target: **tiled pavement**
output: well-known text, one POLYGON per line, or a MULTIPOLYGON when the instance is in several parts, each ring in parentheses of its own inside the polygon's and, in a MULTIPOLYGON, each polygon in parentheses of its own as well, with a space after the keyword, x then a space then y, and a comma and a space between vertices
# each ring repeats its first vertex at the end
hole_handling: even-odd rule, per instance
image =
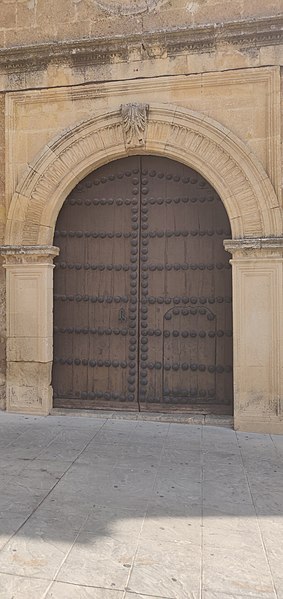
POLYGON ((54 416, 43 418, 0 413, 0 599, 248 599, 283 599, 283 436, 236 433, 228 428, 92 417, 54 416))

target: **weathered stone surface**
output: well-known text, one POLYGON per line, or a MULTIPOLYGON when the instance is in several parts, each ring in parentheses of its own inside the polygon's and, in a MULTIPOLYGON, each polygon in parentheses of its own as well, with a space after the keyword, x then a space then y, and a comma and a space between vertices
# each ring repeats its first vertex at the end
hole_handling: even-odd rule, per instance
POLYGON ((196 0, 189 2, 185 0, 174 0, 174 4, 168 0, 82 0, 78 2, 71 0, 63 0, 59 3, 54 0, 49 0, 48 9, 45 0, 38 0, 34 2, 26 0, 20 2, 4 2, 1 17, 0 31, 5 32, 4 44, 8 46, 12 44, 16 45, 17 36, 25 35, 25 43, 40 42, 44 39, 65 39, 64 28, 66 24, 77 26, 77 38, 83 37, 86 33, 85 26, 89 23, 94 23, 97 31, 101 22, 105 24, 109 21, 108 32, 115 19, 119 15, 120 31, 132 31, 129 25, 134 23, 133 16, 144 32, 153 31, 157 32, 178 27, 190 27, 202 24, 227 22, 240 19, 244 20, 250 18, 279 15, 281 11, 281 5, 280 0, 271 0, 267 3, 256 0, 236 0, 232 3, 228 3, 223 0, 196 0))

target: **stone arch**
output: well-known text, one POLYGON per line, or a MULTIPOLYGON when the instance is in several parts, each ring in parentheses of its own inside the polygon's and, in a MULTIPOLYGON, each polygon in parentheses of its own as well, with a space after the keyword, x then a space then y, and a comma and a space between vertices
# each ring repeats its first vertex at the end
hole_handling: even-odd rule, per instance
POLYGON ((91 171, 108 162, 132 154, 155 154, 179 161, 198 171, 215 189, 223 201, 230 220, 233 239, 282 236, 282 211, 271 183, 261 164, 250 149, 230 131, 217 122, 199 113, 172 105, 152 104, 146 110, 146 121, 141 139, 127 138, 121 108, 98 115, 62 132, 46 146, 29 167, 19 183, 13 197, 8 216, 5 243, 9 245, 52 245, 55 223, 62 204, 73 187, 91 171))

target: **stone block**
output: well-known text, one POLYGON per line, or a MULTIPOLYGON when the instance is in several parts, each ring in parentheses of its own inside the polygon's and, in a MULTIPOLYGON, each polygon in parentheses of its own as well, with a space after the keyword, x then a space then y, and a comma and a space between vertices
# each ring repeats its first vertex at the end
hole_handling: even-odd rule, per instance
MULTIPOLYGON (((9 369, 9 373, 7 377, 7 391, 6 408, 8 412, 18 412, 30 414, 40 414, 44 415, 49 414, 52 406, 52 389, 50 386, 50 379, 51 365, 47 368, 48 372, 42 370, 42 364, 33 364, 33 371, 25 371, 22 367, 18 373, 13 366, 9 369), (34 386, 31 385, 34 380, 34 386), (28 385, 24 384, 28 381, 28 385)), ((18 368, 18 362, 15 367, 18 368)))
POLYGON ((16 362, 31 362, 36 361, 45 363, 44 362, 52 361, 53 351, 52 337, 40 337, 35 336, 31 337, 12 337, 7 339, 7 359, 16 362))
POLYGON ((106 38, 111 36, 120 35, 127 35, 129 31, 133 34, 142 32, 142 22, 141 18, 137 17, 118 18, 111 15, 106 18, 91 23, 91 35, 96 38, 106 38))
MULTIPOLYGON (((48 21, 44 27, 40 26, 25 28, 9 29, 5 31, 5 47, 9 48, 17 46, 21 46, 38 43, 39 42, 46 42, 54 40, 54 24, 48 25, 48 21)), ((25 81, 25 74, 19 73, 11 73, 9 79, 11 85, 13 83, 10 78, 19 78, 21 75, 25 81)), ((19 80, 17 88, 20 84, 19 80)))
POLYGON ((16 2, 14 2, 7 4, 2 2, 1 5, 1 14, 0 29, 5 28, 9 29, 17 27, 16 26, 16 2))
POLYGON ((44 0, 37 0, 36 7, 36 18, 38 24, 44 24, 44 29, 47 24, 53 25, 56 30, 58 24, 66 22, 72 23, 76 16, 75 3, 70 0, 60 0, 60 3, 56 0, 48 0, 48 3, 44 0))
POLYGON ((232 3, 228 3, 223 0, 217 1, 211 0, 208 2, 197 2, 197 8, 194 12, 194 23, 197 24, 219 23, 231 20, 239 19, 242 9, 242 0, 236 0, 232 3))
POLYGON ((245 0, 244 3, 242 13, 242 18, 253 18, 256 16, 260 17, 268 15, 277 15, 282 14, 282 7, 281 0, 269 0, 268 3, 262 2, 257 1, 259 0, 245 0))
POLYGON ((9 362, 7 369, 7 411, 12 412, 22 412, 32 414, 49 414, 52 404, 51 371, 52 363, 41 364, 37 362, 27 363, 9 362))
POLYGON ((73 40, 88 38, 91 33, 91 22, 89 19, 74 22, 62 21, 58 20, 56 27, 56 37, 63 40, 75 39, 73 40))
POLYGON ((13 385, 25 387, 45 387, 50 385, 51 381, 51 372, 52 362, 45 363, 37 362, 8 362, 7 367, 7 380, 9 385, 13 385))
POLYGON ((36 23, 36 13, 34 8, 33 3, 28 0, 23 0, 25 1, 17 2, 16 23, 18 29, 25 28, 31 28, 35 27, 36 23))
POLYGON ((152 15, 151 13, 145 14, 142 19, 143 23, 143 27, 145 31, 158 32, 174 27, 175 28, 187 26, 192 26, 193 20, 192 14, 188 11, 183 9, 174 8, 168 9, 165 6, 163 9, 152 15))

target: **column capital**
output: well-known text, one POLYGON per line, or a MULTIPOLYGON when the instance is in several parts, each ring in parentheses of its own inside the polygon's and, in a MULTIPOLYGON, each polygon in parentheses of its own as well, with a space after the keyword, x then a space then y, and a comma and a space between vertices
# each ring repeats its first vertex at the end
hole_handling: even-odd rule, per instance
POLYGON ((230 253, 236 258, 264 258, 266 259, 283 258, 283 236, 281 237, 257 238, 248 238, 224 240, 223 242, 225 250, 230 253))
POLYGON ((2 266, 25 264, 31 265, 32 264, 52 264, 55 257, 59 254, 59 250, 56 246, 46 245, 18 246, 10 245, 0 245, 0 255, 5 258, 5 264, 2 266))

